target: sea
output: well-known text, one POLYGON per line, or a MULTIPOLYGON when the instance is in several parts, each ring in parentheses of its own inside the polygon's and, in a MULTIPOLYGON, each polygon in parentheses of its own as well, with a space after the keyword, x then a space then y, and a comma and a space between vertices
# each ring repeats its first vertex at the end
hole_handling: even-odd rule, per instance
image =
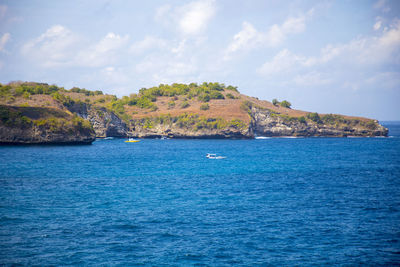
POLYGON ((245 266, 396 265, 400 265, 400 122, 383 122, 389 129, 389 138, 270 138, 259 140, 211 140, 143 139, 137 143, 124 143, 125 139, 97 140, 92 145, 80 146, 0 146, 0 265, 5 266, 83 266, 245 266), (226 158, 212 159, 205 157, 209 152, 226 158))

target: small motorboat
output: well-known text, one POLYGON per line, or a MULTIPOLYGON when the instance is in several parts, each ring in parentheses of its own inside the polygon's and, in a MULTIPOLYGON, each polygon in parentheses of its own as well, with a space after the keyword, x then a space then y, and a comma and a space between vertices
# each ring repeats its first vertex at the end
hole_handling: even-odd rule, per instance
POLYGON ((271 137, 260 136, 256 136, 255 139, 259 140, 270 139, 271 137))
POLYGON ((126 141, 124 142, 131 143, 133 143, 141 141, 136 139, 130 138, 126 141))
POLYGON ((218 156, 215 154, 207 153, 206 157, 210 159, 224 159, 227 157, 223 156, 218 156))

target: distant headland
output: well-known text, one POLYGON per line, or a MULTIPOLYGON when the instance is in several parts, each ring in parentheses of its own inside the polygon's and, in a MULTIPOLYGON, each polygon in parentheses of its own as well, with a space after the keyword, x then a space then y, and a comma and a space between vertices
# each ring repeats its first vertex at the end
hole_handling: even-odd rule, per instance
POLYGON ((12 82, 8 84, 0 84, 0 144, 91 144, 96 138, 113 137, 122 137, 155 138, 159 137, 180 138, 216 138, 249 139, 259 136, 276 137, 285 136, 308 137, 339 137, 358 136, 362 137, 387 136, 388 130, 372 119, 332 114, 321 114, 291 109, 291 102, 274 100, 270 102, 241 94, 236 87, 219 83, 161 84, 155 87, 140 89, 138 94, 133 94, 121 98, 98 91, 91 91, 75 87, 67 90, 59 86, 33 82, 12 82))

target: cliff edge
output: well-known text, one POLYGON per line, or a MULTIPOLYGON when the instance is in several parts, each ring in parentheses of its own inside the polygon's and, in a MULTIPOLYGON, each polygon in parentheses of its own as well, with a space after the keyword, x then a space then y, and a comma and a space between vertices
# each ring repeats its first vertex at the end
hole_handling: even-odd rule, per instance
POLYGON ((95 139, 95 133, 90 123, 75 115, 69 114, 60 110, 51 108, 31 107, 0 106, 0 143, 3 144, 91 144, 95 139))
POLYGON ((175 138, 223 138, 246 139, 258 136, 298 136, 311 137, 316 136, 337 137, 358 136, 362 137, 387 136, 389 131, 376 120, 367 118, 333 114, 321 114, 293 109, 287 100, 280 102, 275 99, 271 102, 241 94, 236 87, 219 83, 163 84, 153 87, 140 89, 138 93, 120 98, 97 91, 91 91, 75 87, 68 90, 58 86, 31 82, 14 82, 6 85, 0 84, 0 103, 4 110, 8 108, 11 113, 4 111, 0 128, 1 142, 37 143, 66 142, 90 143, 95 137, 125 137, 154 138, 164 136, 175 138), (31 116, 35 108, 41 108, 45 116, 35 118, 31 116), (14 112, 20 113, 18 120, 10 116, 14 112))

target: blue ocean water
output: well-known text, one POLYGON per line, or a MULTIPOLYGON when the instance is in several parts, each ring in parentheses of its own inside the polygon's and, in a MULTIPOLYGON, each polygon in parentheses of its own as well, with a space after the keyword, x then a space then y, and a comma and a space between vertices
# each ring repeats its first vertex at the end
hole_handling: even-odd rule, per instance
POLYGON ((274 138, 262 140, 143 140, 138 143, 124 143, 122 139, 96 141, 90 146, 0 146, 0 265, 109 265, 196 266, 313 265, 394 265, 400 263, 400 123, 386 123, 393 138, 274 138), (220 160, 206 159, 206 152, 228 157, 220 160))

